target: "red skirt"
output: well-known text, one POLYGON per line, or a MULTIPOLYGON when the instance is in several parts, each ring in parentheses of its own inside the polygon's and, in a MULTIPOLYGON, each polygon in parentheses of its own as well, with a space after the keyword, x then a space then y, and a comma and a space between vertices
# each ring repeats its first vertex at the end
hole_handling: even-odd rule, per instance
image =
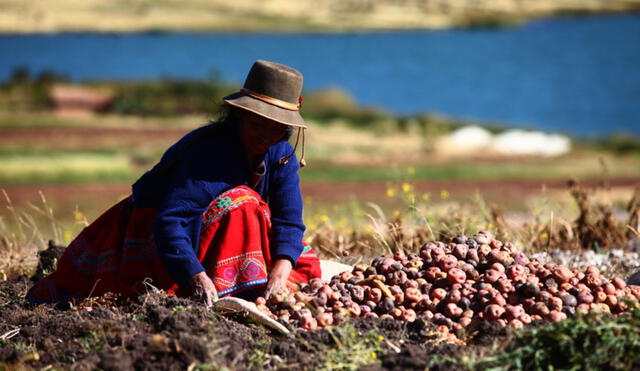
MULTIPOLYGON (((68 247, 59 261, 55 272, 36 283, 27 294, 27 299, 33 302, 77 301, 90 296, 99 296, 109 292, 128 297, 143 293, 152 286, 179 295, 186 295, 186 291, 180 290, 168 274, 157 252, 152 233, 153 224, 157 212, 157 208, 135 208, 130 197, 114 206, 83 230, 68 247)), ((270 212, 268 206, 256 192, 245 186, 240 186, 222 193, 210 204, 203 215, 199 249, 197 257, 213 281, 220 296, 234 295, 250 289, 263 289, 268 280, 268 274, 273 264, 269 243, 269 236, 271 232, 270 212)), ((301 284, 321 275, 319 260, 312 248, 306 246, 289 278, 288 287, 294 290, 301 284)))

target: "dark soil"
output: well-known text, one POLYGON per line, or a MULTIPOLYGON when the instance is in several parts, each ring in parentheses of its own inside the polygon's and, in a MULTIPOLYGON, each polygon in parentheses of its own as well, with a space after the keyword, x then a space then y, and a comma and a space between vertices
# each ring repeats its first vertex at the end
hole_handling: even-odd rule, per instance
MULTIPOLYGON (((278 335, 258 325, 239 318, 229 318, 212 313, 205 307, 190 300, 167 296, 161 293, 150 292, 132 300, 123 301, 108 297, 94 298, 76 306, 66 309, 47 304, 33 307, 23 299, 32 282, 28 277, 22 276, 13 280, 0 283, 0 336, 6 335, 12 330, 19 329, 16 335, 0 341, 0 370, 7 368, 39 369, 49 366, 57 369, 160 370, 208 369, 226 367, 232 369, 280 369, 285 368, 318 369, 328 361, 327 352, 338 347, 344 332, 323 329, 309 332, 297 331, 291 339, 278 335)), ((396 369, 452 368, 437 365, 435 360, 458 356, 463 346, 443 343, 431 323, 419 319, 412 323, 404 323, 391 320, 368 320, 360 319, 347 324, 353 338, 372 332, 382 337, 378 357, 362 368, 369 370, 396 369)), ((495 332, 490 337, 495 338, 495 332)))
POLYGON ((39 369, 49 366, 57 369, 150 370, 173 370, 222 368, 239 369, 281 369, 285 368, 316 369, 331 361, 327 355, 328 351, 348 347, 348 336, 358 339, 368 334, 378 335, 380 351, 375 360, 361 368, 368 370, 391 369, 453 369, 455 365, 441 362, 447 358, 456 359, 469 348, 490 346, 496 338, 509 336, 503 328, 482 323, 469 338, 469 346, 446 344, 433 324, 420 318, 411 323, 390 320, 356 319, 340 329, 308 331, 298 331, 290 338, 279 335, 261 326, 242 319, 221 316, 190 300, 167 296, 159 292, 149 292, 131 300, 122 300, 109 296, 88 299, 76 306, 47 304, 36 306, 30 304, 23 298, 34 280, 51 272, 64 248, 50 243, 49 248, 40 253, 40 263, 33 278, 22 276, 10 281, 0 282, 0 369, 39 369))

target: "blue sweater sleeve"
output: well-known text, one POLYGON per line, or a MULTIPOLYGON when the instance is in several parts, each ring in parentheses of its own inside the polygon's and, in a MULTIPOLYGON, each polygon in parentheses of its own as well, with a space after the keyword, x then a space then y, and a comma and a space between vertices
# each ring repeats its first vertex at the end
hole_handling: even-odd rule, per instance
MULTIPOLYGON (((202 215, 211 201, 219 194, 230 187, 228 181, 207 179, 206 169, 210 171, 217 166, 199 164, 195 161, 187 161, 187 165, 180 167, 173 176, 171 185, 164 201, 160 206, 154 225, 154 238, 158 253, 169 274, 180 287, 185 287, 192 276, 205 270, 196 257, 201 226, 202 215)), ((212 174, 218 173, 213 169, 212 174)))
MULTIPOLYGON (((289 258, 295 265, 303 249, 302 240, 305 229, 303 221, 303 207, 302 198, 299 185, 299 177, 298 172, 299 166, 296 155, 289 160, 287 164, 275 166, 272 182, 270 186, 269 205, 272 214, 273 242, 272 251, 274 255, 289 258)), ((284 154, 290 153, 291 149, 290 145, 286 143, 284 154)), ((276 160, 281 157, 276 156, 276 160)))

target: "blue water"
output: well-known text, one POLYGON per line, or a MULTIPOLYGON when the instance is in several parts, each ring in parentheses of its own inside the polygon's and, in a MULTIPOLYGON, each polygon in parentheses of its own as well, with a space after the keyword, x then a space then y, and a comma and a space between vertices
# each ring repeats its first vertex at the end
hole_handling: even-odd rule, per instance
POLYGON ((0 80, 6 80, 15 66, 24 65, 35 71, 50 69, 76 80, 99 79, 150 79, 162 77, 202 78, 215 70, 223 80, 241 84, 248 69, 255 59, 267 59, 289 64, 304 72, 306 89, 337 86, 346 90, 361 104, 381 107, 397 113, 439 112, 453 117, 496 122, 576 135, 586 137, 624 131, 640 136, 640 14, 586 18, 565 18, 533 22, 519 28, 496 30, 466 30, 333 34, 215 34, 193 33, 165 34, 56 34, 52 35, 0 36, 0 80))

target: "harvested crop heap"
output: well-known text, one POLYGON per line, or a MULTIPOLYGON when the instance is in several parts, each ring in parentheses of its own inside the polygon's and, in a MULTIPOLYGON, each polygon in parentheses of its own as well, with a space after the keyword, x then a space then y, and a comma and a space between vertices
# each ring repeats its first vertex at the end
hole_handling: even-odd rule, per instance
POLYGON ((455 334, 479 320, 493 321, 503 326, 520 328, 536 320, 557 321, 591 311, 618 314, 629 310, 639 302, 640 286, 627 286, 622 278, 605 279, 595 266, 589 266, 583 271, 571 270, 564 266, 551 263, 542 264, 535 259, 529 259, 522 251, 516 251, 513 245, 496 240, 487 232, 480 232, 472 237, 459 236, 454 238, 451 243, 431 242, 422 246, 418 254, 397 253, 392 257, 377 257, 370 265, 360 264, 355 266, 352 272, 344 272, 333 277, 328 283, 315 278, 299 292, 287 296, 275 295, 268 300, 259 297, 256 303, 260 309, 282 322, 306 329, 315 329, 341 323, 348 317, 387 318, 410 321, 421 315, 434 322, 450 339, 455 340, 455 334))

